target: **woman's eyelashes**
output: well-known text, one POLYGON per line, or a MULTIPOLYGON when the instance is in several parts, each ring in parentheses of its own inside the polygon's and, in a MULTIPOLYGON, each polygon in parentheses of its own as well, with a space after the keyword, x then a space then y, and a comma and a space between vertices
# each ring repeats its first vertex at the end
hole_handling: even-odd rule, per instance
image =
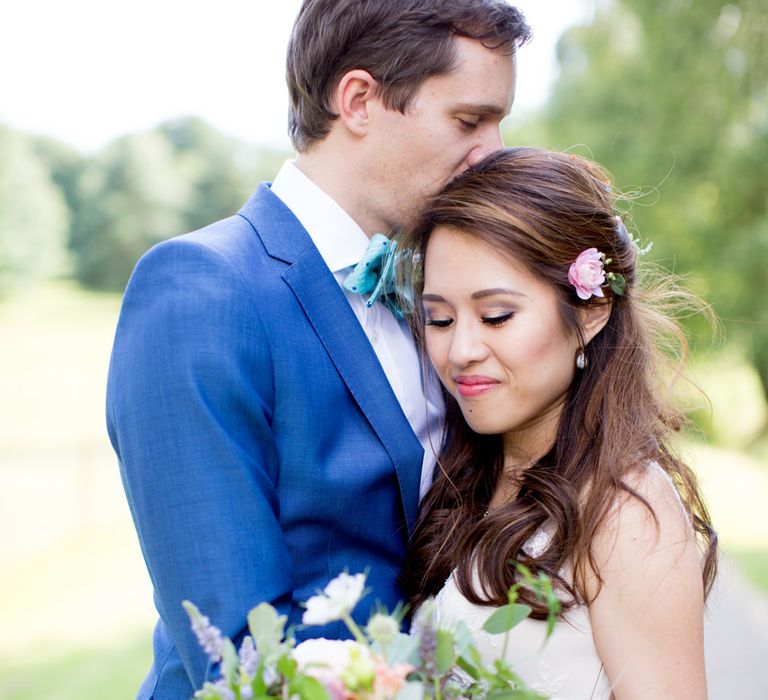
POLYGON ((483 316, 482 319, 483 323, 493 326, 499 326, 509 320, 514 316, 514 312, 509 311, 501 314, 489 316, 483 316))
MULTIPOLYGON (((483 324, 495 327, 501 326, 515 315, 515 311, 504 312, 504 313, 480 316, 480 320, 483 324)), ((447 328, 453 324, 453 317, 426 316, 425 325, 437 328, 447 328)))

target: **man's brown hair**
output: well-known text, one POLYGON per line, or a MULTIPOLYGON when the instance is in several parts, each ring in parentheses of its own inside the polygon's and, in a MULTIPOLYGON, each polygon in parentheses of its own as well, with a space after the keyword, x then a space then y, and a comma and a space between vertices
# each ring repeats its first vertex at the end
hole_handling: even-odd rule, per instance
POLYGON ((454 37, 463 36, 480 42, 489 49, 512 53, 530 38, 530 31, 519 11, 502 0, 305 0, 300 10, 289 42, 287 60, 287 80, 290 99, 289 132, 296 150, 303 151, 326 136, 338 115, 331 109, 333 93, 343 75, 354 69, 365 69, 376 80, 379 94, 387 108, 405 112, 422 82, 430 77, 448 73, 455 67, 454 37))

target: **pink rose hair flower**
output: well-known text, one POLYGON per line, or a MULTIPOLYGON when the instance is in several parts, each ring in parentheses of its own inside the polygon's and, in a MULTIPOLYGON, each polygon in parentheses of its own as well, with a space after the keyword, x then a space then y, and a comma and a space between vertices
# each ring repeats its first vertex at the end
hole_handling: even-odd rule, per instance
POLYGON ((568 279, 575 289, 579 299, 588 300, 593 296, 598 297, 605 297, 602 288, 606 281, 606 276, 604 268, 604 255, 595 248, 590 248, 583 251, 570 266, 568 274, 568 279))

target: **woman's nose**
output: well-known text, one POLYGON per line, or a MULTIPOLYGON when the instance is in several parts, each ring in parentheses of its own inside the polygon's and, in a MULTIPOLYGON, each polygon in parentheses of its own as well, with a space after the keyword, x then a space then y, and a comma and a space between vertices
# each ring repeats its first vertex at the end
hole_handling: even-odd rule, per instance
POLYGON ((450 363, 456 367, 465 367, 475 362, 482 361, 487 355, 487 348, 482 341, 481 334, 469 324, 457 324, 451 339, 448 357, 450 363))

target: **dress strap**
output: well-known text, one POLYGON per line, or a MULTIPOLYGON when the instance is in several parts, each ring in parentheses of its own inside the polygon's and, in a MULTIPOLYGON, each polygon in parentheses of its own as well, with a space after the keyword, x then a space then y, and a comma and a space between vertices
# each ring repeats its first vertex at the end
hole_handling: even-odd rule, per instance
POLYGON ((662 475, 673 491, 687 524, 692 531, 694 530, 687 510, 686 509, 681 497, 673 481, 669 475, 661 466, 657 461, 653 460, 648 463, 649 468, 662 475))

